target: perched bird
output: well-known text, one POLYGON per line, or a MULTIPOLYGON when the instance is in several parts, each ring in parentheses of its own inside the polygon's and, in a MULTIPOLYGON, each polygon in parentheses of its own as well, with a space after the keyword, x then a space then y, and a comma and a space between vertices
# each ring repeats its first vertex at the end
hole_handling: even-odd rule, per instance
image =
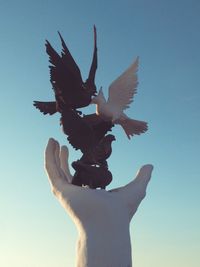
POLYGON ((113 81, 109 87, 109 94, 107 102, 103 94, 102 87, 99 91, 98 95, 93 98, 91 103, 96 105, 96 114, 101 117, 105 121, 109 121, 113 123, 113 124, 117 124, 121 125, 129 139, 134 135, 138 135, 145 132, 148 128, 146 122, 142 121, 135 120, 128 117, 124 112, 125 109, 129 108, 131 103, 133 102, 133 98, 137 90, 138 81, 137 80, 138 57, 135 62, 123 73, 114 81, 113 81))
POLYGON ((108 170, 108 168, 106 160, 110 155, 112 151, 111 147, 111 143, 116 138, 112 135, 105 136, 107 132, 111 130, 112 126, 113 126, 111 122, 103 121, 100 117, 95 114, 86 115, 82 116, 78 114, 75 110, 69 109, 70 110, 65 109, 65 111, 61 113, 61 118, 60 122, 69 142, 76 150, 79 149, 83 154, 82 158, 78 161, 73 163, 72 166, 76 171, 74 176, 72 180, 72 184, 80 186, 87 185, 91 188, 95 188, 99 187, 104 188, 112 181, 112 174, 108 170))
POLYGON ((101 166, 99 167, 93 166, 86 164, 79 160, 79 161, 74 162, 73 161, 72 166, 76 171, 74 175, 72 180, 72 184, 79 186, 86 185, 93 189, 99 188, 103 189, 107 188, 105 187, 110 184, 112 180, 112 175, 110 171, 105 167, 101 166))
POLYGON ((61 55, 57 53, 48 41, 46 41, 46 51, 49 56, 49 62, 52 64, 49 66, 50 70, 50 79, 54 92, 56 101, 48 102, 34 101, 34 106, 38 109, 44 114, 49 114, 51 115, 57 112, 61 112, 65 108, 70 108, 75 110, 79 108, 85 107, 89 105, 91 101, 92 96, 96 95, 95 75, 97 67, 97 61, 96 28, 94 25, 94 45, 93 58, 91 66, 88 77, 84 83, 82 79, 80 70, 72 56, 69 51, 60 33, 58 32, 60 37, 62 46, 62 50, 61 55))
POLYGON ((111 143, 110 139, 113 139, 114 136, 110 137, 104 137, 108 131, 110 131, 113 126, 111 121, 104 121, 95 114, 86 115, 82 116, 73 110, 65 110, 61 115, 61 123, 64 133, 68 136, 67 138, 70 144, 77 150, 79 149, 83 154, 83 159, 88 162, 95 164, 99 164, 98 161, 102 162, 108 157, 111 152, 107 143, 111 143))
POLYGON ((93 157, 92 158, 90 154, 84 154, 81 158, 80 160, 85 163, 90 164, 94 164, 98 163, 100 166, 104 166, 108 168, 107 162, 106 159, 108 159, 110 156, 112 152, 112 148, 111 145, 114 140, 116 140, 114 135, 110 134, 109 134, 105 136, 101 139, 101 140, 97 145, 93 153, 93 157))

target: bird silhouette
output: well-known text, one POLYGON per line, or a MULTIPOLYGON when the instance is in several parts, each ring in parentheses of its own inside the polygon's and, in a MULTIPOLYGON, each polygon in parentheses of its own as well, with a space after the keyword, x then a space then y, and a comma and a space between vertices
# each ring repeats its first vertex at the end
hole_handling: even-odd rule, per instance
POLYGON ((48 41, 46 41, 46 51, 49 56, 49 62, 52 64, 49 66, 50 70, 50 79, 54 92, 56 101, 48 102, 34 101, 34 106, 38 109, 44 114, 49 114, 51 115, 57 112, 61 112, 64 108, 70 108, 75 110, 79 108, 85 107, 89 105, 91 101, 92 96, 95 96, 96 94, 95 76, 97 67, 97 61, 96 28, 94 25, 94 45, 93 58, 91 66, 88 77, 84 83, 82 79, 80 70, 67 47, 60 33, 58 32, 60 37, 62 46, 62 50, 61 55, 57 53, 48 41))
POLYGON ((68 136, 67 138, 70 144, 77 150, 79 149, 83 154, 83 160, 90 163, 95 164, 103 163, 108 156, 109 156, 111 152, 108 144, 111 143, 111 139, 114 140, 114 136, 104 137, 109 130, 110 132, 113 126, 111 121, 104 121, 95 114, 91 114, 82 116, 75 111, 70 109, 61 113, 61 120, 60 120, 64 133, 68 136))
POLYGON ((72 184, 79 186, 85 185, 88 186, 93 189, 99 188, 103 189, 107 188, 105 187, 110 184, 112 180, 112 175, 110 171, 105 167, 104 166, 96 167, 98 166, 93 166, 86 164, 79 160, 77 161, 72 163, 72 166, 76 171, 74 175, 72 180, 72 184))
POLYGON ((108 168, 107 162, 106 159, 108 159, 110 156, 112 152, 112 146, 111 146, 113 141, 116 140, 114 135, 110 134, 109 134, 105 136, 101 139, 101 140, 97 145, 93 153, 92 157, 91 158, 91 154, 84 154, 81 158, 80 160, 85 163, 92 165, 93 164, 97 164, 100 166, 104 166, 108 168))
POLYGON ((121 125, 126 134, 129 139, 134 135, 138 135, 145 132, 148 128, 146 122, 142 121, 135 120, 128 117, 124 112, 125 109, 129 108, 131 103, 133 102, 133 98, 136 93, 137 89, 138 81, 137 77, 138 61, 138 57, 133 64, 123 73, 114 81, 113 81, 109 87, 109 94, 107 102, 103 93, 102 88, 100 88, 98 95, 93 98, 91 103, 96 105, 96 114, 101 117, 105 121, 109 121, 113 123, 113 124, 117 124, 121 125))

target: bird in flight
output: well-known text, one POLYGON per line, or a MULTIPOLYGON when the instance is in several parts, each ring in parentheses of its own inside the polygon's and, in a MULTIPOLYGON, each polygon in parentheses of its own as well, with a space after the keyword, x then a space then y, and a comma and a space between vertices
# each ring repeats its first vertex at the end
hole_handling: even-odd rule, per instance
POLYGON ((118 124, 122 127, 126 134, 129 139, 134 135, 138 135, 147 131, 148 127, 146 122, 133 119, 129 118, 123 111, 129 108, 131 103, 133 102, 133 98, 137 91, 137 87, 138 83, 137 75, 138 65, 139 59, 137 58, 133 64, 115 80, 111 84, 109 87, 109 94, 107 102, 103 93, 102 88, 100 88, 98 95, 93 97, 91 104, 96 104, 96 114, 105 121, 109 121, 114 124, 118 124))
POLYGON ((110 156, 111 152, 111 144, 113 140, 115 140, 114 136, 112 135, 105 136, 108 131, 111 131, 112 127, 112 123, 108 121, 104 121, 95 114, 91 114, 82 116, 73 110, 69 110, 62 113, 60 121, 64 132, 68 137, 67 138, 69 142, 73 147, 74 149, 79 150, 84 154, 81 159, 83 162, 91 164, 106 165, 105 160, 110 156))
POLYGON ((92 96, 95 96, 96 94, 95 76, 97 67, 97 41, 96 28, 94 25, 94 47, 92 63, 90 69, 88 77, 85 82, 82 79, 80 70, 67 47, 60 33, 58 32, 60 37, 62 46, 62 50, 61 55, 57 53, 48 41, 46 41, 46 51, 49 56, 49 62, 52 64, 49 66, 50 70, 50 79, 53 89, 55 96, 55 101, 48 102, 34 101, 34 106, 38 109, 44 114, 48 114, 51 115, 57 112, 61 112, 65 108, 76 110, 76 109, 88 106, 90 104, 92 96))

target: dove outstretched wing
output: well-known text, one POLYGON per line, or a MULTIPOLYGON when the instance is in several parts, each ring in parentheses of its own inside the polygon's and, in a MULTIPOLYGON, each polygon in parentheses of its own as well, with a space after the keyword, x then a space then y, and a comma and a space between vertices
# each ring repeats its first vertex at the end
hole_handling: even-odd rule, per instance
POLYGON ((55 95, 58 104, 61 102, 68 103, 68 105, 72 104, 77 99, 79 95, 81 90, 83 90, 82 87, 83 82, 79 68, 75 62, 62 38, 63 37, 59 34, 60 36, 63 48, 61 56, 57 53, 48 41, 46 41, 46 51, 49 56, 49 62, 52 64, 49 66, 50 70, 50 79, 55 95))
POLYGON ((137 74, 139 59, 138 57, 133 64, 115 80, 113 81, 109 87, 109 95, 107 103, 111 107, 122 112, 124 110, 130 107, 128 106, 133 102, 133 98, 137 91, 137 87, 138 83, 137 74))
POLYGON ((60 33, 58 32, 60 37, 62 46, 62 51, 60 56, 47 40, 46 42, 46 51, 49 56, 49 62, 52 64, 49 66, 50 70, 50 80, 54 91, 58 109, 62 110, 64 105, 66 107, 79 108, 87 106, 91 101, 91 97, 96 94, 95 75, 97 68, 97 56, 96 33, 96 29, 94 25, 94 45, 93 58, 88 78, 85 82, 82 79, 80 70, 74 59, 71 54, 60 33))

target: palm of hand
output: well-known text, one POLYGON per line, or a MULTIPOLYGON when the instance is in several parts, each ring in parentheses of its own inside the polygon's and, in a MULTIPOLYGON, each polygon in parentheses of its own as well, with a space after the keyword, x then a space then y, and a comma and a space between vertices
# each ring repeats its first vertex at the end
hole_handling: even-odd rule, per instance
POLYGON ((68 151, 66 147, 60 147, 58 142, 53 139, 50 139, 47 146, 45 156, 45 165, 51 186, 53 192, 75 223, 79 233, 79 238, 77 250, 77 267, 94 266, 99 267, 110 266, 131 266, 131 250, 129 228, 130 221, 146 193, 146 188, 151 176, 152 169, 152 165, 146 165, 141 168, 135 179, 125 186, 120 188, 108 191, 102 190, 95 190, 70 184, 72 177, 69 171, 68 162, 68 151), (112 239, 116 239, 115 243, 112 239))

